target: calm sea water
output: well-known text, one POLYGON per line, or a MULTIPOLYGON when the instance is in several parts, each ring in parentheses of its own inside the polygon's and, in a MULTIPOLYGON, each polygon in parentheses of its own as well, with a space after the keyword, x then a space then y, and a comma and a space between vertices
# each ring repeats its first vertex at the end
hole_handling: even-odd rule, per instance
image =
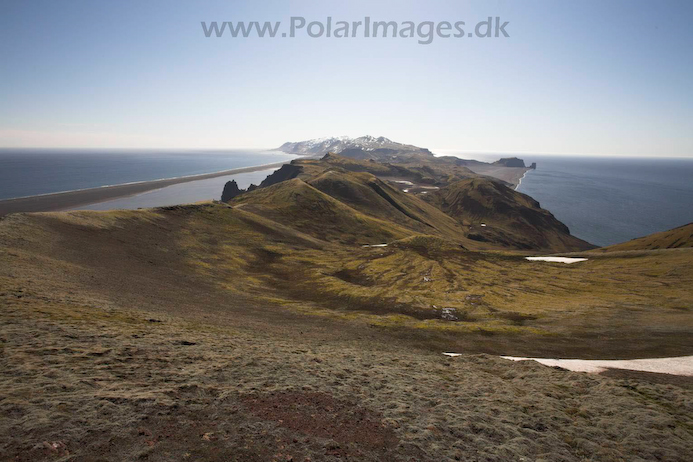
POLYGON ((19 197, 127 183, 215 172, 230 169, 274 163, 292 159, 297 156, 275 151, 243 150, 208 151, 104 150, 32 150, 0 149, 0 199, 19 197))
POLYGON ((693 222, 693 159, 613 158, 574 158, 554 156, 536 156, 522 155, 526 163, 537 162, 538 170, 528 172, 517 190, 533 197, 569 227, 572 234, 596 245, 610 245, 693 222))
POLYGON ((80 207, 79 210, 97 210, 130 209, 157 207, 204 201, 214 199, 219 200, 226 182, 234 179, 238 184, 239 188, 246 189, 251 183, 258 185, 276 169, 272 168, 250 172, 178 184, 128 197, 121 198, 80 207))

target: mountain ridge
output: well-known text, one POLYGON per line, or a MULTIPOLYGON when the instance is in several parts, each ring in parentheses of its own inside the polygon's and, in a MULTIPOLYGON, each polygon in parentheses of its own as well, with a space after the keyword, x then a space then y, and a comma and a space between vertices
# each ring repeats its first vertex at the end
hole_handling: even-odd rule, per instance
POLYGON ((329 153, 334 153, 346 158, 404 165, 433 166, 446 169, 464 167, 480 175, 490 176, 511 184, 517 186, 521 178, 528 170, 536 168, 536 163, 532 163, 530 167, 525 166, 524 160, 516 157, 504 158, 492 163, 469 159, 464 159, 453 156, 438 156, 432 153, 429 149, 407 144, 396 142, 384 137, 375 137, 368 135, 357 138, 343 137, 322 138, 297 142, 286 142, 278 150, 311 158, 319 158, 329 153))
POLYGON ((367 135, 356 138, 342 137, 321 138, 295 142, 287 142, 277 149, 288 153, 309 156, 321 156, 329 152, 340 153, 348 157, 360 159, 382 159, 386 157, 395 158, 399 156, 416 156, 435 157, 428 149, 396 142, 381 136, 377 137, 367 135))
POLYGON ((356 227, 354 219, 348 218, 337 204, 341 204, 380 222, 392 223, 393 229, 404 228, 410 234, 432 234, 449 240, 465 248, 480 249, 532 250, 538 252, 570 252, 594 249, 592 245, 571 235, 569 229, 530 197, 515 191, 499 180, 478 175, 465 167, 447 164, 423 163, 392 164, 370 160, 358 160, 329 152, 320 159, 308 158, 294 160, 272 174, 253 191, 239 191, 234 182, 227 183, 223 197, 229 204, 259 211, 287 226, 298 225, 301 231, 322 239, 353 240, 355 236, 365 237, 356 227), (321 223, 342 223, 343 236, 337 230, 339 226, 331 224, 329 234, 312 224, 321 223), (304 196, 312 196, 316 203, 303 201, 300 207, 287 203, 304 196), (312 186, 329 197, 330 201, 307 190, 305 186, 312 186), (266 189, 284 184, 275 197, 266 189), (328 213, 324 217, 320 214, 313 216, 316 210, 328 213))

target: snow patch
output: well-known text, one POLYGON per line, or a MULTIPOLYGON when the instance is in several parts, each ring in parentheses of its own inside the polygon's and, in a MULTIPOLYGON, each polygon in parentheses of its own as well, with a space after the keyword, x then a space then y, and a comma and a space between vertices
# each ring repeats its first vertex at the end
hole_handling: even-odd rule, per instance
POLYGON ((693 376, 693 356, 626 360, 592 360, 570 359, 532 358, 505 356, 501 356, 502 358, 514 361, 527 361, 532 360, 548 366, 559 367, 573 371, 578 372, 600 373, 608 369, 622 369, 656 373, 662 373, 685 376, 693 376))
POLYGON ((554 262, 561 263, 570 264, 578 262, 587 261, 587 258, 581 258, 559 257, 525 257, 526 260, 533 261, 539 261, 554 262))

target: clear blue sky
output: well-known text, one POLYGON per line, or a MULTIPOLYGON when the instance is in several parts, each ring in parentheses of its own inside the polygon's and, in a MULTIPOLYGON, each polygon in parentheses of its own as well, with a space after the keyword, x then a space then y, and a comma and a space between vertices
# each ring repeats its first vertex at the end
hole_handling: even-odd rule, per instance
POLYGON ((617 155, 693 156, 693 1, 533 1, 529 0, 447 1, 189 1, 0 0, 0 146, 55 147, 267 148, 314 137, 372 134, 431 148, 471 151, 617 155), (430 45, 419 45, 416 38, 384 38, 314 39, 301 34, 295 38, 205 38, 200 21, 281 21, 285 31, 291 16, 304 16, 308 20, 358 21, 369 15, 374 21, 466 21, 466 28, 493 15, 508 21, 509 38, 435 38, 430 45))

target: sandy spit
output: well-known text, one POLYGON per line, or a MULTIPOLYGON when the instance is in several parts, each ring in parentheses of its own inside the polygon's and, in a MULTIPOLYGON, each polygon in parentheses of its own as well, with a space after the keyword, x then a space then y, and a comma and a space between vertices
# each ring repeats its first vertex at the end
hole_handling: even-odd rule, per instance
POLYGON ((176 184, 189 182, 242 173, 257 171, 280 166, 290 161, 271 164, 239 168, 204 174, 157 180, 131 183, 55 193, 4 200, 0 200, 0 217, 11 213, 26 212, 40 212, 59 211, 130 196, 176 184))

